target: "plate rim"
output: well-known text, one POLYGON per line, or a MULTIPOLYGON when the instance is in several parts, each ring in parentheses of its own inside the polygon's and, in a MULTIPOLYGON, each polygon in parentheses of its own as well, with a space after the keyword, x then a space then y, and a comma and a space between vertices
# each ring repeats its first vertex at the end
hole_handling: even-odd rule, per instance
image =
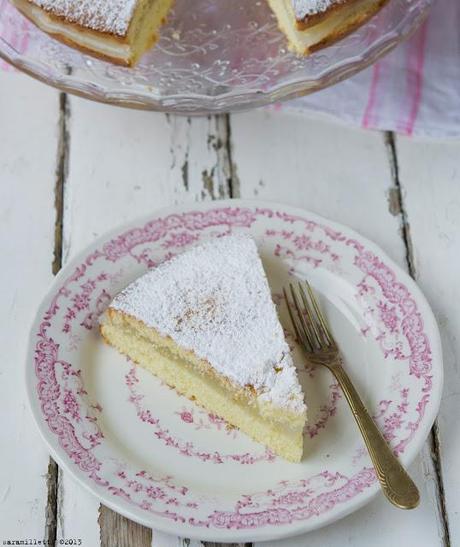
POLYGON ((438 414, 442 398, 444 377, 442 345, 438 324, 428 301, 414 279, 378 245, 354 229, 303 208, 280 203, 274 200, 242 199, 225 199, 210 202, 190 203, 163 207, 120 224, 104 232, 75 254, 71 255, 68 261, 55 276, 44 293, 29 325, 27 352, 23 370, 28 406, 40 435, 52 456, 62 469, 102 503, 111 509, 142 525, 171 535, 206 541, 229 542, 251 542, 284 539, 321 528, 343 518, 359 509, 371 501, 381 491, 377 481, 357 498, 341 506, 334 511, 316 519, 290 523, 275 530, 273 527, 237 530, 197 528, 152 515, 144 519, 122 499, 115 499, 80 473, 74 467, 60 447, 56 446, 55 437, 46 427, 37 404, 31 374, 35 348, 34 336, 37 324, 59 284, 72 268, 79 264, 88 254, 95 247, 119 234, 158 218, 162 218, 171 214, 180 214, 189 211, 203 211, 228 207, 235 208, 277 208, 290 214, 296 214, 324 224, 359 240, 392 267, 397 276, 410 290, 422 312, 425 325, 430 334, 430 342, 433 358, 433 365, 437 367, 435 376, 437 388, 432 391, 432 413, 420 423, 418 436, 399 457, 406 468, 410 465, 423 448, 438 414))

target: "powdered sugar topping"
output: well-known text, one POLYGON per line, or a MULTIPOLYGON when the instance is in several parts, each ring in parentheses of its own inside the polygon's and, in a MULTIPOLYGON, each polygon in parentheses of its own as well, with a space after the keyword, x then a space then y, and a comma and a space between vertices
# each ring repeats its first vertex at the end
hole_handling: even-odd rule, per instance
POLYGON ((125 36, 128 30, 138 0, 31 0, 33 3, 46 11, 50 12, 57 16, 65 18, 68 22, 75 23, 87 28, 102 32, 112 33, 119 36, 125 36))
POLYGON ((319 13, 327 11, 331 7, 336 4, 342 3, 345 0, 292 0, 293 7, 295 14, 297 20, 302 20, 306 17, 319 13))
POLYGON ((192 350, 197 356, 208 361, 216 370, 240 386, 254 386, 261 402, 267 401, 277 406, 301 413, 305 411, 303 395, 276 310, 271 298, 269 286, 254 241, 246 236, 225 236, 195 247, 152 270, 130 285, 113 300, 112 307, 136 317, 165 336, 169 336, 182 347, 192 350))

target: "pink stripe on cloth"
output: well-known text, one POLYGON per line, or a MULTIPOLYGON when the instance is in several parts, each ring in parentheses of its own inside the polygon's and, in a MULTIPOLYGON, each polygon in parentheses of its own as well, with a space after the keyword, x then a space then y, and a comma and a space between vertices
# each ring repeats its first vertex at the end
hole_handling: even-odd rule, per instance
POLYGON ((421 28, 410 42, 407 57, 407 64, 406 81, 407 89, 406 91, 407 103, 403 113, 396 122, 396 130, 407 135, 412 135, 413 133, 422 98, 424 79, 425 55, 426 48, 428 23, 426 21, 421 28))
POLYGON ((368 99, 363 118, 362 125, 365 128, 369 128, 375 125, 375 111, 377 99, 377 94, 381 71, 381 65, 379 61, 372 67, 372 79, 371 81, 368 99))
POLYGON ((391 67, 387 58, 383 58, 372 67, 373 72, 367 95, 367 101, 361 121, 361 127, 368 129, 372 129, 379 128, 386 104, 388 88, 388 80, 391 76, 391 67))
MULTIPOLYGON (((27 51, 29 43, 29 37, 28 30, 31 23, 23 16, 21 14, 21 31, 19 35, 15 30, 14 24, 9 27, 5 37, 10 46, 21 54, 23 54, 27 51)), ((13 17, 17 17, 17 11, 8 0, 0 0, 0 11, 3 17, 8 18, 9 16, 13 17)), ((15 71, 13 66, 3 61, 0 61, 0 69, 8 71, 15 71)))
MULTIPOLYGON (((8 30, 6 38, 9 44, 15 48, 17 44, 17 36, 12 25, 8 30)), ((7 17, 9 12, 14 9, 11 5, 7 0, 0 0, 0 11, 3 12, 5 17, 7 17)), ((0 66, 1 69, 9 72, 14 71, 14 68, 9 64, 2 60, 0 66)))
MULTIPOLYGON (((0 60, 0 69, 6 71, 10 71, 11 69, 11 65, 2 60, 0 60)), ((0 11, 3 12, 7 10, 8 9, 8 5, 4 5, 6 4, 6 0, 0 0, 0 11)), ((10 31, 7 36, 8 42, 11 35, 11 31, 10 31)))
MULTIPOLYGON (((376 63, 372 68, 372 75, 367 102, 364 112, 361 127, 368 128, 375 127, 377 123, 377 106, 380 83, 384 59, 381 61, 376 63)), ((378 27, 374 27, 369 36, 369 44, 374 39, 378 32, 378 27)))
POLYGON ((13 67, 4 61, 2 60, 0 60, 0 70, 9 72, 14 70, 13 67))

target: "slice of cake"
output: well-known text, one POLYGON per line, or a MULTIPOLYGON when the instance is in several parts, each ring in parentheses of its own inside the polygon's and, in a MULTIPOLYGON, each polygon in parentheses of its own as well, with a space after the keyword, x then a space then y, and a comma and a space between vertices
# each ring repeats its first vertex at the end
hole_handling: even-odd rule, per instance
POLYGON ((115 63, 130 66, 134 65, 142 55, 147 50, 157 41, 160 27, 164 22, 173 0, 11 0, 16 7, 42 30, 71 46, 115 63))
POLYGON ((211 413, 219 416, 277 454, 293 462, 301 461, 303 450, 303 430, 306 419, 306 406, 295 368, 272 300, 268 283, 254 241, 246 236, 225 236, 195 247, 150 271, 131 284, 114 299, 101 321, 101 333, 107 342, 211 413))
POLYGON ((387 0, 267 0, 278 20, 278 25, 288 38, 289 48, 294 52, 300 55, 306 55, 331 44, 342 38, 353 31, 368 20, 385 4, 387 0))

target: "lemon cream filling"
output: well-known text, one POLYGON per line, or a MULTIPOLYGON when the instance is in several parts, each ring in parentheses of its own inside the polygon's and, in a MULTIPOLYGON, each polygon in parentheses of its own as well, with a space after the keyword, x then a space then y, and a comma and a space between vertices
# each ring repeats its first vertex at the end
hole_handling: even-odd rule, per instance
POLYGON ((235 235, 218 238, 197 246, 162 264, 140 277, 115 297, 101 322, 101 332, 106 341, 161 378, 179 392, 195 400, 209 411, 219 416, 282 456, 293 461, 299 461, 302 455, 303 440, 302 433, 307 417, 303 394, 284 334, 277 315, 263 267, 254 241, 248 237, 235 235))
POLYGON ((209 412, 224 419, 230 424, 238 428, 254 440, 268 447, 275 453, 292 462, 301 461, 303 452, 303 429, 306 418, 293 415, 291 421, 287 420, 285 415, 275 408, 260 408, 255 399, 248 397, 238 389, 232 389, 225 385, 225 380, 203 372, 202 364, 199 369, 194 359, 186 352, 180 350, 171 340, 163 339, 150 328, 150 337, 145 337, 145 328, 138 329, 133 327, 135 319, 115 313, 106 316, 101 326, 102 336, 121 353, 126 355, 180 393, 204 408, 209 412))

